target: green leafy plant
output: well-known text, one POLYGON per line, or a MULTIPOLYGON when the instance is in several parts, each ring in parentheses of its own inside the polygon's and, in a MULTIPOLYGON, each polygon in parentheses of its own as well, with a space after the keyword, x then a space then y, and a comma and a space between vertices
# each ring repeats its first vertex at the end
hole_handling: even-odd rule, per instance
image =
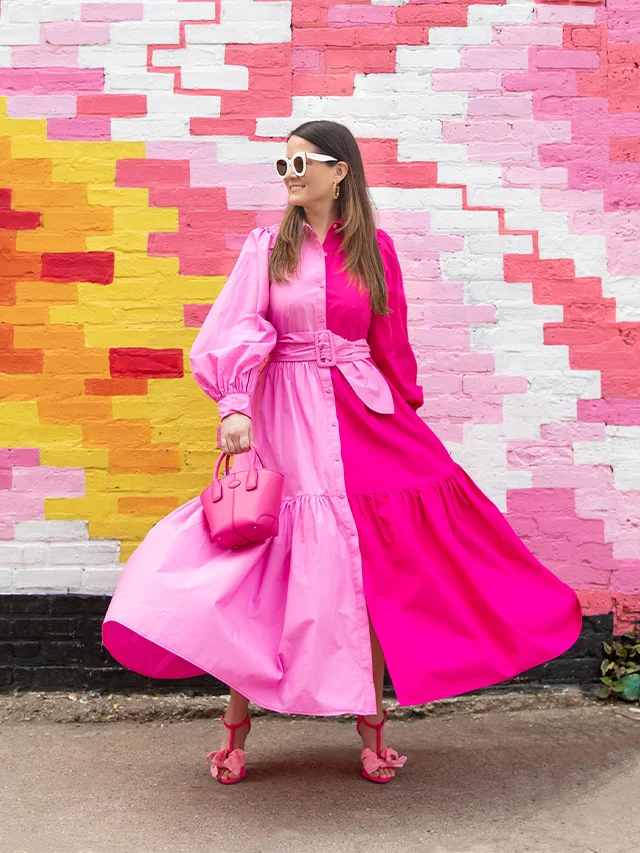
POLYGON ((606 655, 601 664, 601 680, 603 684, 598 694, 598 698, 606 698, 612 695, 625 700, 640 702, 640 622, 635 622, 632 630, 623 634, 621 640, 602 644, 606 655))

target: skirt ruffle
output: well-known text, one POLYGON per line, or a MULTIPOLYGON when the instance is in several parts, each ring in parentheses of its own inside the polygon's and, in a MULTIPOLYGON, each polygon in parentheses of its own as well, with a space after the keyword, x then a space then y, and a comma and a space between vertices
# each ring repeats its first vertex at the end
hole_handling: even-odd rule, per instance
POLYGON ((421 487, 356 494, 349 497, 359 534, 362 555, 365 595, 372 623, 382 647, 399 704, 412 705, 452 696, 507 680, 568 650, 578 638, 582 625, 582 612, 576 592, 540 563, 517 535, 497 506, 486 496, 461 466, 455 463, 451 474, 439 482, 421 487))

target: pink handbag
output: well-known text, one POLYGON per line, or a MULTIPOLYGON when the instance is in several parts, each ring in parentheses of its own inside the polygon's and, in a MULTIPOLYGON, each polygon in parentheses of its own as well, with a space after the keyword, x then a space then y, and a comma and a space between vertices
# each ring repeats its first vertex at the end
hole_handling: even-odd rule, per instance
POLYGON ((284 483, 284 474, 266 469, 255 445, 251 443, 249 469, 245 471, 230 471, 229 466, 230 455, 223 451, 217 461, 211 484, 201 493, 200 498, 209 528, 212 540, 220 547, 232 549, 259 543, 270 537, 277 535, 279 526, 279 515, 284 483), (225 458, 225 475, 219 480, 218 476, 223 457, 225 458), (255 463, 257 455, 262 466, 257 470, 255 463))

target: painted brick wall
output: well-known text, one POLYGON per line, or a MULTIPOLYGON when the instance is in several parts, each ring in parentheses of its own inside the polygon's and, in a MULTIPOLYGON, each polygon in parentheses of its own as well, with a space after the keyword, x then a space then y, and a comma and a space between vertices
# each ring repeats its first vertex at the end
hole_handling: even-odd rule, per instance
POLYGON ((407 2, 403 0, 221 0, 80 2, 76 0, 0 0, 0 593, 110 593, 126 559, 156 520, 202 491, 214 462, 215 409, 188 374, 188 349, 251 227, 277 222, 288 199, 271 165, 289 131, 304 119, 325 117, 347 123, 360 143, 381 226, 393 234, 403 266, 412 338, 426 395, 421 415, 502 511, 540 560, 579 591, 587 615, 613 614, 615 634, 640 617, 640 2, 407 2))

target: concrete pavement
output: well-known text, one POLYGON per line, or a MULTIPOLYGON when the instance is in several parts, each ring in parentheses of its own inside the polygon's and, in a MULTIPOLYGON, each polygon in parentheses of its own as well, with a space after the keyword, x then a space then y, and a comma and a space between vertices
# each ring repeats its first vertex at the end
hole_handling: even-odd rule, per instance
POLYGON ((359 742, 352 719, 256 716, 247 743, 247 778, 236 785, 224 787, 211 778, 203 756, 219 746, 221 721, 206 718, 147 721, 59 722, 11 719, 5 698, 1 725, 0 848, 1 853, 266 853, 518 853, 638 853, 640 842, 640 716, 626 703, 607 704, 584 700, 564 708, 562 702, 513 709, 495 702, 480 712, 455 708, 422 717, 388 720, 389 743, 410 758, 392 783, 377 786, 359 777, 359 742))

